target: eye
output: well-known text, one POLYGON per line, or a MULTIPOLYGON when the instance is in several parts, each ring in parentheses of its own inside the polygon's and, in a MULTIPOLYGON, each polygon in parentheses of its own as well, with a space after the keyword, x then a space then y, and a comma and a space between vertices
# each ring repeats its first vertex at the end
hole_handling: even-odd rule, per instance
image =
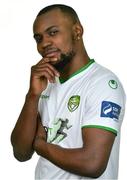
POLYGON ((42 36, 38 35, 35 35, 34 38, 37 43, 40 43, 42 40, 42 36))
POLYGON ((50 37, 51 36, 55 36, 58 32, 58 30, 53 30, 49 32, 50 37))

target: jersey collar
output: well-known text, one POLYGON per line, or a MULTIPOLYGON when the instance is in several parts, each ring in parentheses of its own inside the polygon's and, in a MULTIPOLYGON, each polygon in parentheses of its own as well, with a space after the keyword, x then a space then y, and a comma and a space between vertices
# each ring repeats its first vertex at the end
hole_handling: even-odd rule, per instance
POLYGON ((94 59, 90 59, 88 63, 86 65, 79 69, 71 75, 66 79, 62 79, 60 76, 59 80, 61 84, 65 82, 71 78, 75 76, 85 70, 92 64, 96 61, 94 59))

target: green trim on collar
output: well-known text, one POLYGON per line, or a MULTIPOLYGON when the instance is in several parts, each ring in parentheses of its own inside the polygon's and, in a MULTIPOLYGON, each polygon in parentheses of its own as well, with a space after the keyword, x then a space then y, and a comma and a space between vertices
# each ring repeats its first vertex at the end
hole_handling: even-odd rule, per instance
POLYGON ((59 80, 61 84, 65 82, 76 75, 85 70, 92 64, 96 61, 94 59, 90 59, 88 63, 84 66, 71 75, 66 79, 59 78, 59 80))
POLYGON ((84 128, 97 128, 106 130, 111 132, 115 134, 116 135, 117 135, 117 131, 115 129, 108 127, 97 125, 85 125, 81 127, 84 128))

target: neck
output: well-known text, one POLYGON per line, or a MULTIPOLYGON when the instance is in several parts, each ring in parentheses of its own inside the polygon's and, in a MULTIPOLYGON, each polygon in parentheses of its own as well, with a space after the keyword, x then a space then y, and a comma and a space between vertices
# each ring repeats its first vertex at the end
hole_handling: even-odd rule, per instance
POLYGON ((72 60, 63 70, 60 74, 62 74, 59 76, 63 79, 67 79, 78 70, 84 66, 88 63, 90 58, 89 57, 85 49, 85 47, 82 52, 80 51, 79 53, 75 54, 75 55, 72 60))

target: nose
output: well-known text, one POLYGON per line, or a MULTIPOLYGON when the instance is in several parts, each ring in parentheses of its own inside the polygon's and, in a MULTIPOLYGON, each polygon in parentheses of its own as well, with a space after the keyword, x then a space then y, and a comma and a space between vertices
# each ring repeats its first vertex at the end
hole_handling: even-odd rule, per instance
POLYGON ((52 44, 51 38, 50 38, 46 36, 44 36, 42 41, 41 46, 42 50, 43 50, 49 46, 53 45, 52 44))
POLYGON ((47 49, 52 46, 53 43, 50 37, 44 36, 43 37, 43 38, 40 43, 37 44, 37 49, 39 53, 43 58, 46 50, 47 49))

